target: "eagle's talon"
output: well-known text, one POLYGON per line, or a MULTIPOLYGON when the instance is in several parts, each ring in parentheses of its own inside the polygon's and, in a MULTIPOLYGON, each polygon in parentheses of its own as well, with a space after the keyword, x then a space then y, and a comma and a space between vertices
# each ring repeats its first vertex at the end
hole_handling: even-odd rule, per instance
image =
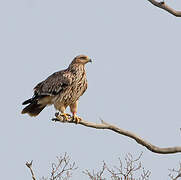
POLYGON ((51 120, 55 122, 61 121, 60 120, 60 119, 56 117, 57 118, 52 118, 51 120))
POLYGON ((79 124, 81 120, 81 118, 74 114, 73 116, 73 120, 74 120, 76 124, 79 124))
POLYGON ((59 116, 59 112, 56 112, 55 115, 55 117, 58 117, 59 116))
POLYGON ((71 114, 63 113, 58 116, 63 116, 63 118, 67 121, 69 121, 70 115, 71 114))
POLYGON ((65 113, 59 114, 61 113, 57 112, 56 111, 55 116, 59 121, 64 122, 69 121, 70 116, 71 118, 70 114, 65 113))

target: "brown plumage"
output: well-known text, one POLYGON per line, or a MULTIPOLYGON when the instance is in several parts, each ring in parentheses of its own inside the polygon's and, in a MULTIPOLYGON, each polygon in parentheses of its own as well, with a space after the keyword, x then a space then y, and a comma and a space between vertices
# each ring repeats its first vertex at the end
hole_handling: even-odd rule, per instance
POLYGON ((46 79, 35 86, 34 91, 34 96, 31 98, 23 102, 23 105, 29 104, 22 110, 22 114, 28 113, 31 116, 37 116, 47 105, 51 105, 53 104, 55 108, 59 111, 67 118, 67 113, 66 115, 65 110, 69 105, 70 107, 70 111, 72 112, 73 116, 78 123, 80 119, 76 116, 77 110, 77 106, 79 97, 83 95, 87 88, 87 81, 86 77, 85 64, 92 61, 88 56, 82 55, 80 55, 75 57, 67 69, 60 71, 56 72, 51 75, 46 79))

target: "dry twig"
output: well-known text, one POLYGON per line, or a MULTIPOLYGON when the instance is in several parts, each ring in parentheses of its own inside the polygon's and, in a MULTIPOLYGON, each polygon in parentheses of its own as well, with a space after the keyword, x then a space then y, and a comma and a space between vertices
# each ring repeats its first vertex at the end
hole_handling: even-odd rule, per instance
POLYGON ((31 163, 27 162, 26 161, 26 165, 30 170, 32 177, 33 180, 36 180, 34 173, 32 169, 32 165, 33 161, 29 162, 31 163))
POLYGON ((135 178, 137 172, 138 173, 139 173, 142 166, 141 165, 140 159, 142 155, 142 152, 138 158, 134 159, 132 155, 130 153, 126 155, 125 160, 125 165, 123 165, 123 163, 119 158, 119 167, 114 166, 116 167, 110 168, 108 167, 104 161, 103 164, 103 165, 101 170, 96 173, 95 172, 94 170, 91 174, 91 172, 87 170, 82 173, 86 174, 91 180, 105 180, 109 179, 114 180, 137 180, 135 179, 144 180, 148 180, 151 173, 149 172, 151 171, 145 171, 143 167, 143 171, 138 178, 135 178), (106 179, 105 176, 105 172, 106 174, 106 179))
POLYGON ((87 170, 86 170, 82 172, 90 178, 88 179, 95 180, 106 180, 105 176, 104 178, 103 175, 103 174, 106 168, 106 165, 104 161, 103 164, 103 165, 101 170, 97 172, 96 172, 93 170, 92 174, 91 172, 87 170))
POLYGON ((155 6, 164 10, 177 17, 181 17, 181 11, 178 11, 170 7, 163 1, 159 2, 155 0, 147 0, 155 6))
MULTIPOLYGON (((75 162, 72 163, 70 158, 67 154, 66 152, 64 155, 64 156, 57 157, 58 162, 56 163, 52 163, 52 167, 51 174, 49 178, 42 177, 41 179, 44 180, 66 180, 70 179, 72 175, 72 171, 76 170, 77 169, 77 165, 76 167, 75 162)), ((33 162, 32 160, 29 164, 27 161, 26 165, 30 170, 32 177, 33 180, 36 180, 34 173, 32 169, 32 162, 33 162)))
POLYGON ((77 169, 76 164, 75 166, 75 162, 71 163, 70 162, 70 158, 65 152, 65 155, 63 156, 57 157, 58 163, 56 164, 57 163, 52 163, 52 168, 50 180, 68 180, 72 175, 72 171, 77 169))
MULTIPOLYGON (((119 161, 119 167, 115 167, 111 169, 107 167, 106 168, 111 175, 111 179, 114 180, 135 180, 135 172, 139 171, 140 170, 142 166, 140 161, 142 154, 142 153, 140 154, 138 158, 134 159, 132 155, 129 153, 128 153, 125 158, 125 165, 123 168, 123 164, 120 158, 119 161)), ((148 180, 151 173, 150 171, 145 171, 144 167, 143 170, 143 171, 138 179, 141 180, 148 180)))
MULTIPOLYGON (((155 153, 164 154, 168 154, 181 152, 181 148, 180 146, 176 147, 172 147, 162 148, 159 147, 154 145, 147 141, 137 135, 133 133, 117 127, 113 125, 109 124, 102 120, 101 122, 103 123, 99 124, 98 124, 86 121, 82 119, 81 118, 79 124, 84 126, 99 129, 107 129, 113 131, 117 133, 128 137, 133 139, 139 144, 146 147, 149 150, 155 153)), ((62 116, 57 113, 55 114, 56 118, 53 118, 52 121, 56 121, 66 123, 72 123, 76 124, 72 117, 69 117, 68 121, 65 120, 65 117, 62 116)))
POLYGON ((179 163, 179 169, 177 170, 173 168, 174 169, 169 169, 169 171, 170 171, 175 174, 176 174, 175 178, 174 175, 170 173, 169 176, 172 180, 176 180, 180 178, 181 178, 181 163, 179 163))

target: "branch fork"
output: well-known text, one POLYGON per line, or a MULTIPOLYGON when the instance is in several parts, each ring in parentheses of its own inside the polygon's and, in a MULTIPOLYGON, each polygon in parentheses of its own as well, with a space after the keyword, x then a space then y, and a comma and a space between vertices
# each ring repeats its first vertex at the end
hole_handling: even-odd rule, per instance
POLYGON ((33 160, 30 162, 26 162, 26 165, 30 170, 32 176, 32 180, 36 180, 36 178, 33 171, 32 166, 33 160))

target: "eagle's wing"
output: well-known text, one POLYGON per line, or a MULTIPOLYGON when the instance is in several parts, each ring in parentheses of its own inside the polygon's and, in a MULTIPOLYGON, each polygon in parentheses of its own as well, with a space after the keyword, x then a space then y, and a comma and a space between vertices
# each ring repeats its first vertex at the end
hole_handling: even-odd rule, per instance
POLYGON ((63 90, 64 90, 71 85, 72 81, 72 77, 71 72, 64 70, 63 71, 59 71, 54 73, 51 75, 46 79, 35 86, 34 91, 34 95, 37 96, 44 96, 48 95, 49 96, 53 96, 58 94, 63 90))
POLYGON ((72 72, 70 72, 66 70, 62 70, 64 71, 60 71, 53 74, 46 79, 35 86, 34 91, 34 96, 31 98, 27 100, 22 103, 24 105, 29 104, 22 110, 22 114, 27 113, 31 116, 36 116, 47 106, 45 105, 51 104, 51 101, 54 96, 61 93, 61 91, 65 91, 68 87, 69 88, 72 82, 73 77, 71 73, 72 72))
POLYGON ((31 98, 23 102, 23 105, 29 104, 20 112, 23 114, 27 113, 31 116, 37 116, 49 103, 50 105, 52 101, 51 101, 54 96, 61 93, 61 91, 66 91, 67 87, 68 89, 72 83, 73 77, 70 71, 64 70, 63 71, 59 71, 53 74, 46 79, 35 86, 34 91, 34 96, 31 98))
POLYGON ((45 97, 51 97, 56 95, 60 93, 71 85, 72 81, 72 76, 71 72, 66 70, 64 70, 56 72, 51 75, 46 79, 38 84, 34 87, 34 93, 33 97, 27 100, 22 103, 24 105, 34 102, 41 99, 45 97))

